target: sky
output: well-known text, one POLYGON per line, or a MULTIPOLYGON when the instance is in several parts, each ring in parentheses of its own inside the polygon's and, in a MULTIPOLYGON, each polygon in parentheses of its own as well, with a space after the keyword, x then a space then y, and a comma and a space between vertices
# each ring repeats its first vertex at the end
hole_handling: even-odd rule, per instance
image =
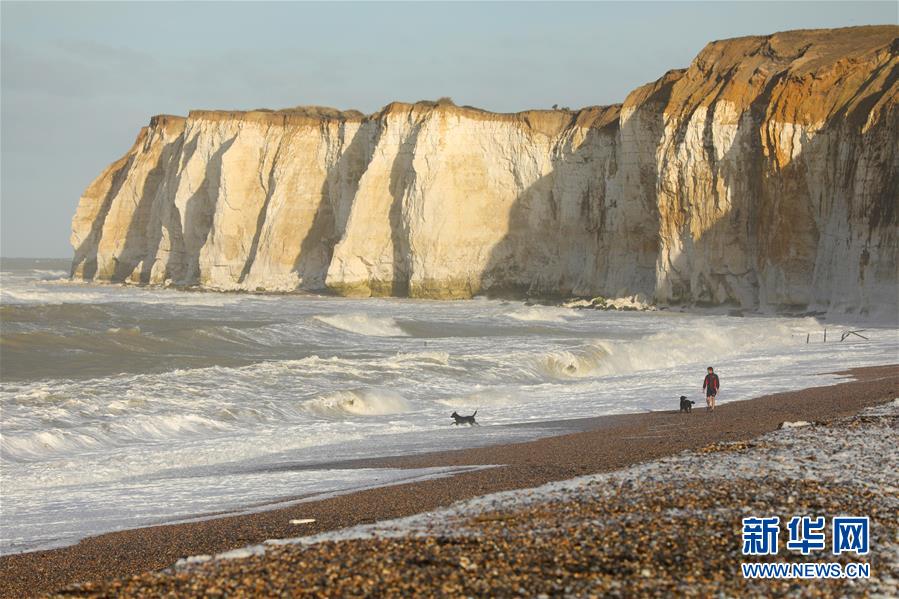
POLYGON ((245 109, 321 105, 372 112, 394 100, 412 101, 450 96, 455 102, 503 112, 558 105, 574 107, 621 102, 629 91, 662 75, 667 70, 686 66, 708 41, 787 30, 899 22, 897 2, 758 2, 436 3, 265 3, 253 2, 143 3, 5 2, 0 3, 0 255, 6 257, 70 257, 70 223, 82 191, 110 163, 121 157, 153 114, 185 114, 192 109, 245 109))

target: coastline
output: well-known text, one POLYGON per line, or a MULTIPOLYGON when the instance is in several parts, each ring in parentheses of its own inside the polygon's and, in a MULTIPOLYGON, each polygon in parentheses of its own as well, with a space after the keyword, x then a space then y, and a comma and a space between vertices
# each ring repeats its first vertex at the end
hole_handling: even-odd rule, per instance
POLYGON ((899 393, 899 365, 857 368, 848 372, 855 380, 724 404, 712 415, 700 408, 688 416, 674 411, 598 417, 577 423, 583 431, 527 442, 452 451, 352 461, 346 466, 412 468, 497 464, 501 466, 413 483, 371 489, 264 512, 179 524, 122 531, 90 538, 70 547, 0 557, 0 568, 3 572, 0 595, 13 597, 44 593, 80 581, 95 581, 130 576, 167 567, 186 556, 218 553, 275 538, 288 538, 412 515, 490 493, 533 487, 582 475, 606 472, 690 450, 699 450, 714 443, 744 441, 776 429, 784 421, 826 422, 855 414, 861 409, 894 399, 899 393), (315 518, 313 524, 291 525, 290 519, 315 518))

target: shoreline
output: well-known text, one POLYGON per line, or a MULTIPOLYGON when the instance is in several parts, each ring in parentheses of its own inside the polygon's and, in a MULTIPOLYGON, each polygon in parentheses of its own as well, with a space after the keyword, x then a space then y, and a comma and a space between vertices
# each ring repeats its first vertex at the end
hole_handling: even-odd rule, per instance
POLYGON ((595 417, 580 424, 586 430, 526 442, 403 456, 350 461, 353 467, 385 467, 404 468, 500 465, 494 468, 476 470, 441 478, 363 490, 262 512, 184 523, 121 531, 92 537, 67 547, 0 557, 0 596, 19 597, 48 592, 76 582, 105 580, 166 568, 185 556, 219 553, 272 539, 315 534, 355 525, 409 516, 494 492, 533 487, 588 474, 607 472, 715 443, 741 441, 775 430, 781 422, 802 420, 824 422, 858 413, 860 409, 893 400, 899 393, 899 365, 860 368, 841 373, 856 377, 851 381, 723 404, 712 415, 699 408, 692 415, 670 411, 595 417), (314 524, 292 525, 290 519, 315 518, 314 524))
POLYGON ((417 515, 310 536, 271 541, 215 556, 195 556, 165 570, 103 583, 75 584, 55 595, 68 597, 277 596, 460 596, 771 597, 898 596, 899 566, 894 558, 899 550, 895 515, 899 509, 899 456, 894 450, 899 440, 899 398, 823 424, 798 423, 744 442, 712 444, 701 449, 699 455, 685 452, 606 473, 594 474, 532 488, 490 494, 417 515), (775 547, 776 557, 742 555, 739 529, 742 517, 760 513, 786 515, 795 514, 863 514, 870 518, 870 553, 829 556, 826 545, 808 548, 822 566, 847 576, 767 578, 750 570, 774 562, 803 568, 809 558, 787 543, 775 547))

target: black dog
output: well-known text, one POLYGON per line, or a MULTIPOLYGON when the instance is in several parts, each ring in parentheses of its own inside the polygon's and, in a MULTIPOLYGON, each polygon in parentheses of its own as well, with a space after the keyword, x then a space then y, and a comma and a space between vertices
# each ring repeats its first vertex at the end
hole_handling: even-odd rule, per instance
POLYGON ((680 396, 680 412, 692 412, 692 406, 695 402, 687 399, 686 396, 680 396))
POLYGON ((461 416, 455 411, 450 415, 454 420, 454 425, 468 424, 469 426, 477 425, 479 426, 475 419, 477 409, 473 414, 469 416, 461 416))

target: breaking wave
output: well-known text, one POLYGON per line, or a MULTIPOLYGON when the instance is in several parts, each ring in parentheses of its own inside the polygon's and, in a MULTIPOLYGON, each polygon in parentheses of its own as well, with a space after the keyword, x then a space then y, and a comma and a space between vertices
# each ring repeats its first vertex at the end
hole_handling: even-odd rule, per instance
POLYGON ((411 407, 407 400, 399 394, 385 389, 362 389, 358 390, 337 391, 302 403, 309 412, 325 417, 338 418, 349 416, 376 416, 396 414, 410 411, 411 407))
POLYGON ((16 462, 41 460, 83 451, 120 446, 135 442, 159 441, 179 437, 191 437, 201 433, 224 430, 227 425, 216 420, 193 414, 126 415, 101 424, 71 429, 54 428, 27 434, 3 434, 0 438, 0 449, 3 459, 16 462))
POLYGON ((572 309, 547 306, 529 306, 506 314, 504 315, 515 320, 526 322, 536 322, 565 323, 573 319, 582 317, 582 315, 572 309))
POLYGON ((381 337, 409 336, 397 323, 395 319, 388 317, 375 317, 360 313, 350 314, 320 315, 313 318, 334 328, 359 335, 381 337))
POLYGON ((549 352, 540 358, 538 366, 543 373, 553 378, 566 379, 589 377, 600 373, 603 360, 609 357, 609 353, 601 344, 597 343, 570 350, 564 350, 549 352))
POLYGON ((537 358, 536 368, 541 373, 555 379, 568 379, 625 374, 640 371, 680 367, 698 362, 712 364, 720 362, 723 357, 734 355, 754 348, 760 350, 784 345, 793 342, 794 328, 783 324, 768 325, 756 322, 738 325, 703 325, 670 330, 632 340, 599 340, 577 347, 545 353, 537 358))

